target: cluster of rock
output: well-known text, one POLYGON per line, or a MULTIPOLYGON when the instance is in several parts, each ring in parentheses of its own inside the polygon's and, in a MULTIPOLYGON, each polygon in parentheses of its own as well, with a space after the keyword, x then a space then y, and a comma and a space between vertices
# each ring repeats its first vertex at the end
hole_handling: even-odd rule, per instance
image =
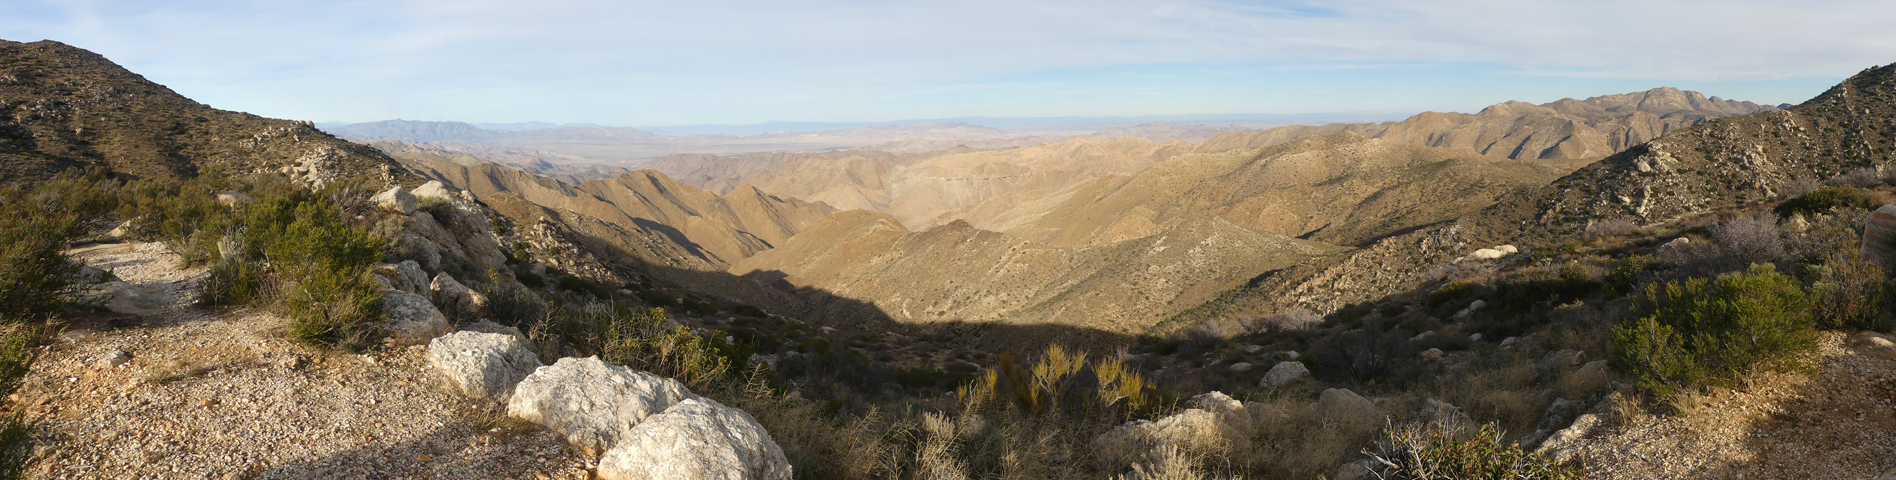
POLYGON ((507 415, 542 425, 589 454, 600 456, 597 477, 609 480, 691 478, 718 479, 789 479, 792 471, 787 459, 769 434, 750 414, 695 394, 675 380, 606 363, 596 357, 563 359, 544 367, 516 335, 463 331, 436 338, 429 345, 429 361, 470 398, 505 403, 507 415))

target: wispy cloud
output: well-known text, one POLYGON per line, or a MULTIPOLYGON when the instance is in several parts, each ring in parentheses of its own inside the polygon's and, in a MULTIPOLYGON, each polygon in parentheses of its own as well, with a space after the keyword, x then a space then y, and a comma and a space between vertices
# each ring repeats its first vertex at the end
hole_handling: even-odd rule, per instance
MULTIPOLYGON (((1787 98, 1874 64, 1896 61, 1896 6, 1880 0, 1795 3, 1758 1, 1506 1, 1502 0, 1265 2, 1189 1, 730 2, 512 1, 446 0, 254 2, 43 1, 27 0, 0 19, 0 39, 48 38, 92 49, 212 105, 286 117, 365 120, 397 116, 492 121, 536 119, 631 124, 868 119, 964 114, 1060 115, 1080 104, 1092 112, 1136 92, 1140 100, 1115 114, 1377 109, 1346 92, 1305 99, 1279 90, 1333 84, 1401 85, 1378 75, 1467 76, 1470 83, 1524 82, 1562 88, 1577 84, 1551 78, 1630 80, 1619 84, 1725 84, 1787 98), (1222 76, 1251 75, 1249 85, 1222 76), (1078 95, 1084 100, 1037 101, 1078 95)), ((1430 99, 1436 106, 1490 100, 1467 97, 1430 99)), ((1559 95, 1581 96, 1611 92, 1577 91, 1559 95)))

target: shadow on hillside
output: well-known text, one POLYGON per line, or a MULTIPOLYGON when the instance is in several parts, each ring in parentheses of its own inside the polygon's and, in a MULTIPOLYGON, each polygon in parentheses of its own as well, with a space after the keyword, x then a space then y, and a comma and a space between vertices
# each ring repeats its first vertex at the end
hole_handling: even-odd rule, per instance
POLYGON ((966 348, 988 351, 1038 352, 1055 343, 1097 352, 1103 352, 1137 341, 1136 335, 1075 326, 1043 324, 1028 325, 999 323, 938 322, 914 324, 900 322, 873 303, 838 295, 822 289, 796 286, 787 281, 788 274, 780 271, 758 271, 742 276, 722 271, 708 271, 680 268, 646 262, 613 239, 575 229, 571 231, 600 261, 619 274, 643 278, 689 292, 713 296, 729 301, 757 306, 770 313, 800 320, 815 325, 873 333, 892 332, 906 336, 926 334, 948 338, 966 348))

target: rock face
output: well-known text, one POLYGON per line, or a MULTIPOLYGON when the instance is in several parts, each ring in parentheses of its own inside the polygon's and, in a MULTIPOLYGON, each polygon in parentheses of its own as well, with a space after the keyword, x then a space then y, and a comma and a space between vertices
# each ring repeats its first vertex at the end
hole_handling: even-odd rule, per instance
POLYGON ((1556 462, 1565 462, 1572 456, 1573 450, 1577 445, 1577 441, 1585 437, 1601 424, 1600 416, 1593 414, 1583 414, 1576 418, 1571 425, 1550 435, 1540 445, 1537 451, 1550 455, 1556 462))
POLYGON ((1419 416, 1425 421, 1469 431, 1476 427, 1475 422, 1456 406, 1431 398, 1426 400, 1419 416))
POLYGON ((662 412, 645 419, 625 435, 622 440, 601 458, 597 475, 604 480, 704 479, 709 480, 789 480, 793 474, 787 458, 765 429, 747 413, 706 398, 692 398, 681 401, 662 412))
POLYGON ((1260 383, 1260 387, 1267 390, 1276 388, 1297 380, 1310 377, 1310 372, 1302 362, 1292 361, 1285 361, 1277 364, 1265 374, 1260 383))
POLYGON ((459 387, 463 394, 476 399, 504 401, 511 395, 516 385, 542 365, 536 356, 524 346, 518 338, 504 334, 469 332, 457 332, 437 338, 429 343, 429 361, 459 387))
POLYGON ((385 311, 391 322, 388 341, 395 345, 420 345, 453 331, 452 326, 447 320, 426 297, 397 290, 385 291, 382 303, 385 311))
POLYGON ((1536 431, 1520 439, 1518 443, 1525 448, 1533 448, 1539 445, 1551 435, 1568 426, 1576 410, 1576 404, 1565 398, 1559 398, 1548 407, 1536 431))
POLYGON ((419 204, 417 198, 399 186, 395 186, 372 197, 370 201, 385 210, 406 215, 414 213, 419 204))
POLYGON ((1123 463, 1142 461, 1149 452, 1162 447, 1174 447, 1190 454, 1203 454, 1229 451, 1242 448, 1247 444, 1251 430, 1252 417, 1243 404, 1219 392, 1211 392, 1188 399, 1185 411, 1154 421, 1139 420, 1120 425, 1096 438, 1093 444, 1104 458, 1123 463))
POLYGON ((387 280, 393 289, 413 294, 426 294, 430 292, 428 277, 419 263, 413 260, 405 260, 396 264, 380 264, 375 267, 374 272, 387 280))
POLYGON ((1896 205, 1884 205, 1869 214, 1865 219, 1861 247, 1861 253, 1864 258, 1872 260, 1886 270, 1896 267, 1896 249, 1890 246, 1891 233, 1896 231, 1896 205))
POLYGON ((445 272, 436 275, 429 285, 433 301, 446 313, 461 318, 471 318, 480 316, 485 313, 488 303, 487 297, 466 287, 445 272))
POLYGON ((636 425, 682 401, 697 397, 676 381, 623 367, 606 364, 597 357, 577 358, 561 358, 551 366, 540 367, 518 385, 508 403, 507 414, 542 425, 566 438, 570 444, 595 452, 602 452, 624 440, 636 425))

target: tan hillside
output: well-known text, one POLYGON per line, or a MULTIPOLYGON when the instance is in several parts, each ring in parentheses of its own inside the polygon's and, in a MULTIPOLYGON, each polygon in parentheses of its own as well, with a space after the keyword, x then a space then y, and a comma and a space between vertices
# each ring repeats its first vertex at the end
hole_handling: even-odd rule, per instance
POLYGON ((1221 218, 1249 229, 1349 246, 1398 232, 1446 220, 1488 205, 1497 197, 1512 190, 1541 185, 1570 170, 1571 163, 1524 162, 1478 155, 1468 150, 1398 145, 1347 134, 1301 140, 1285 145, 1176 156, 1129 177, 1107 176, 1084 182, 1040 201, 992 202, 968 216, 978 224, 1057 245, 1075 246, 1100 245, 1149 235, 1181 223, 1207 217, 1221 218))
POLYGON ((1475 114, 1424 112, 1399 122, 1375 124, 1336 124, 1320 126, 1289 126, 1253 132, 1226 133, 1200 144, 1200 152, 1280 144, 1299 138, 1349 132, 1398 144, 1468 148, 1482 154, 1518 159, 1578 159, 1603 157, 1647 141, 1674 130, 1702 123, 1712 118, 1772 111, 1776 108, 1706 96, 1697 92, 1662 87, 1642 92, 1594 97, 1583 100, 1566 99, 1539 105, 1513 101, 1492 105, 1475 114))
POLYGON ((309 123, 265 118, 245 113, 219 110, 191 100, 131 72, 94 53, 50 40, 30 43, 0 40, 0 181, 46 177, 59 170, 75 166, 103 166, 121 174, 139 177, 193 177, 199 169, 217 165, 235 172, 297 168, 296 174, 320 182, 342 179, 365 180, 377 185, 389 182, 420 183, 393 166, 394 162, 375 149, 343 141, 313 128, 309 123))
MULTIPOLYGON (((961 220, 912 233, 887 214, 857 210, 839 213, 804 231, 782 247, 762 252, 733 266, 731 271, 785 288, 818 289, 832 296, 868 302, 896 321, 907 323, 965 323, 1050 324, 1081 327, 1112 333, 1135 332, 1266 271, 1342 250, 1325 244, 1254 232, 1215 218, 1191 222, 1147 238, 1094 248, 1061 248, 978 229, 961 220)), ((828 320, 864 320, 863 314, 821 305, 828 320)))
POLYGON ((545 209, 576 214, 630 230, 646 230, 661 235, 706 264, 722 266, 783 242, 798 231, 835 210, 825 205, 771 196, 749 187, 718 196, 680 183, 658 172, 642 170, 611 179, 569 186, 550 178, 490 164, 468 167, 434 161, 416 166, 428 176, 470 191, 483 200, 505 193, 545 209))

